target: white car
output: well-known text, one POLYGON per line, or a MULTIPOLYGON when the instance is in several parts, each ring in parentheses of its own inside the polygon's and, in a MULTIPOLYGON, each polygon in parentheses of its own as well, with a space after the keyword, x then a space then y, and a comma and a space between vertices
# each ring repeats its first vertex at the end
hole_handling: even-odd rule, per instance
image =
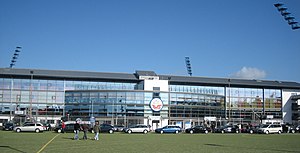
POLYGON ((44 124, 39 123, 26 123, 22 126, 20 126, 14 127, 14 131, 19 132, 35 132, 37 133, 42 132, 46 130, 46 127, 42 125, 44 124))
POLYGON ((134 133, 142 133, 146 134, 150 131, 148 126, 144 125, 134 125, 136 126, 132 126, 128 128, 124 129, 124 132, 129 133, 127 134, 134 133))
POLYGON ((263 133, 267 134, 272 133, 276 133, 281 134, 283 130, 281 125, 277 124, 265 124, 267 125, 262 125, 258 130, 259 133, 263 133))

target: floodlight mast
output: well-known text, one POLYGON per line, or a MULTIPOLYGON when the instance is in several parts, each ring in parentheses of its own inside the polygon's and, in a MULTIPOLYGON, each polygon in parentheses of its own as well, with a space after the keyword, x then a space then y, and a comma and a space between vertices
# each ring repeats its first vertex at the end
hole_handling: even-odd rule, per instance
POLYGON ((189 57, 185 57, 185 60, 188 74, 191 76, 192 76, 192 72, 191 65, 189 57))
MULTIPOLYGON (((22 47, 17 46, 14 52, 9 68, 12 69, 15 64, 17 61, 19 54, 21 51, 22 47)), ((13 91, 13 79, 11 78, 10 93, 10 121, 12 120, 13 112, 13 106, 12 108, 13 104, 12 106, 13 100, 12 102, 13 93, 12 95, 13 91)), ((19 110, 18 109, 18 103, 16 108, 14 108, 14 111, 16 111, 15 109, 19 110)))
POLYGON ((296 22, 295 17, 291 16, 291 14, 292 13, 288 12, 287 7, 283 7, 284 4, 280 3, 278 3, 274 4, 274 5, 284 18, 290 26, 291 26, 292 30, 300 29, 300 25, 299 27, 297 20, 296 22))
POLYGON ((21 51, 22 47, 19 46, 17 47, 16 48, 12 58, 10 65, 10 68, 14 68, 12 67, 15 66, 15 64, 17 61, 19 54, 21 51))

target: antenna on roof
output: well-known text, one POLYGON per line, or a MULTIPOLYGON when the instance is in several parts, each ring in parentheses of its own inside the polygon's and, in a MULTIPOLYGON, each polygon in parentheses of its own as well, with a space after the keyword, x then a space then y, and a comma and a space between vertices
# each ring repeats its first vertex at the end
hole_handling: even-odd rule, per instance
POLYGON ((191 76, 192 76, 192 72, 191 65, 189 57, 185 57, 185 60, 188 74, 191 76))

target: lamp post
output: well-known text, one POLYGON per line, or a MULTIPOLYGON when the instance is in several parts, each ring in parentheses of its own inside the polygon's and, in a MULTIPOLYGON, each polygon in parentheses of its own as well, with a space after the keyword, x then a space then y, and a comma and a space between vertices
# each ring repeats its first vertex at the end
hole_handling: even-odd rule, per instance
MULTIPOLYGON (((10 122, 12 119, 12 110, 13 108, 12 105, 13 107, 12 102, 13 100, 12 99, 13 95, 12 97, 13 87, 13 79, 11 76, 11 81, 10 94, 10 122)), ((16 108, 14 108, 14 111, 16 111, 16 108)), ((17 106, 16 105, 16 107, 17 107, 17 106)))
POLYGON ((30 98, 30 104, 29 113, 30 121, 32 121, 32 102, 33 98, 32 95, 33 97, 32 93, 33 79, 33 75, 34 71, 30 71, 31 78, 30 79, 30 92, 29 97, 30 95, 29 100, 30 98))
POLYGON ((229 105, 228 109, 229 115, 228 113, 229 122, 231 119, 231 92, 230 85, 231 79, 228 79, 228 90, 229 94, 228 95, 229 105))
POLYGON ((168 87, 169 85, 168 91, 169 89, 168 94, 168 107, 169 105, 168 110, 168 114, 169 120, 168 118, 169 122, 169 125, 171 125, 171 101, 170 94, 171 96, 170 91, 171 93, 170 83, 171 77, 168 77, 168 87))
POLYGON ((112 125, 114 125, 114 101, 113 99, 112 112, 112 125))

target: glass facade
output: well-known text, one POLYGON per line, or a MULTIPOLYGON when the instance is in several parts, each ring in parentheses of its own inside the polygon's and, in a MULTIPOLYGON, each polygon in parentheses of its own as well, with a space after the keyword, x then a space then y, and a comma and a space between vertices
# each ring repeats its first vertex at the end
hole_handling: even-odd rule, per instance
POLYGON ((275 118, 282 119, 282 89, 253 88, 231 87, 220 86, 170 85, 168 87, 169 91, 144 91, 141 82, 134 83, 114 82, 81 81, 55 80, 48 80, 36 79, 33 77, 29 79, 0 78, 0 115, 21 116, 29 117, 38 118, 64 117, 70 120, 81 118, 88 121, 92 116, 101 121, 113 124, 122 124, 126 125, 135 124, 145 124, 145 120, 153 118, 157 120, 156 116, 162 119, 168 119, 169 123, 188 120, 194 122, 201 122, 207 117, 214 117, 217 119, 222 119, 235 122, 250 122, 255 120, 259 120, 266 115, 271 115, 275 118), (150 109, 149 104, 154 97, 160 98, 164 105, 161 111, 155 112, 150 109))
POLYGON ((282 117, 282 110, 281 112, 282 104, 282 97, 281 90, 279 89, 274 89, 252 88, 237 88, 231 87, 226 89, 227 94, 226 99, 226 111, 227 109, 226 118, 227 118, 238 121, 239 120, 245 121, 247 122, 255 120, 260 120, 265 117, 263 116, 269 115, 273 115, 274 118, 281 119, 282 117))
POLYGON ((180 118, 182 117, 187 118, 199 118, 203 119, 205 117, 213 117, 224 118, 224 112, 225 108, 224 101, 225 103, 224 87, 220 87, 198 86, 191 86, 175 85, 171 85, 170 88, 170 115, 171 117, 180 118))
POLYGON ((64 104, 65 95, 64 92, 64 82, 57 80, 46 80, 24 79, 16 79, 0 78, 0 105, 1 107, 0 114, 8 114, 10 118, 14 115, 15 119, 22 117, 25 119, 31 117, 36 120, 39 117, 44 117, 44 118, 56 116, 63 116, 64 104))
POLYGON ((100 120, 110 123, 114 122, 114 124, 126 124, 128 119, 135 119, 144 118, 144 108, 146 104, 144 102, 144 98, 145 96, 143 92, 125 91, 113 90, 107 91, 103 91, 100 90, 96 91, 66 91, 66 105, 65 109, 67 114, 70 115, 71 119, 82 118, 88 120, 92 116, 100 120))

